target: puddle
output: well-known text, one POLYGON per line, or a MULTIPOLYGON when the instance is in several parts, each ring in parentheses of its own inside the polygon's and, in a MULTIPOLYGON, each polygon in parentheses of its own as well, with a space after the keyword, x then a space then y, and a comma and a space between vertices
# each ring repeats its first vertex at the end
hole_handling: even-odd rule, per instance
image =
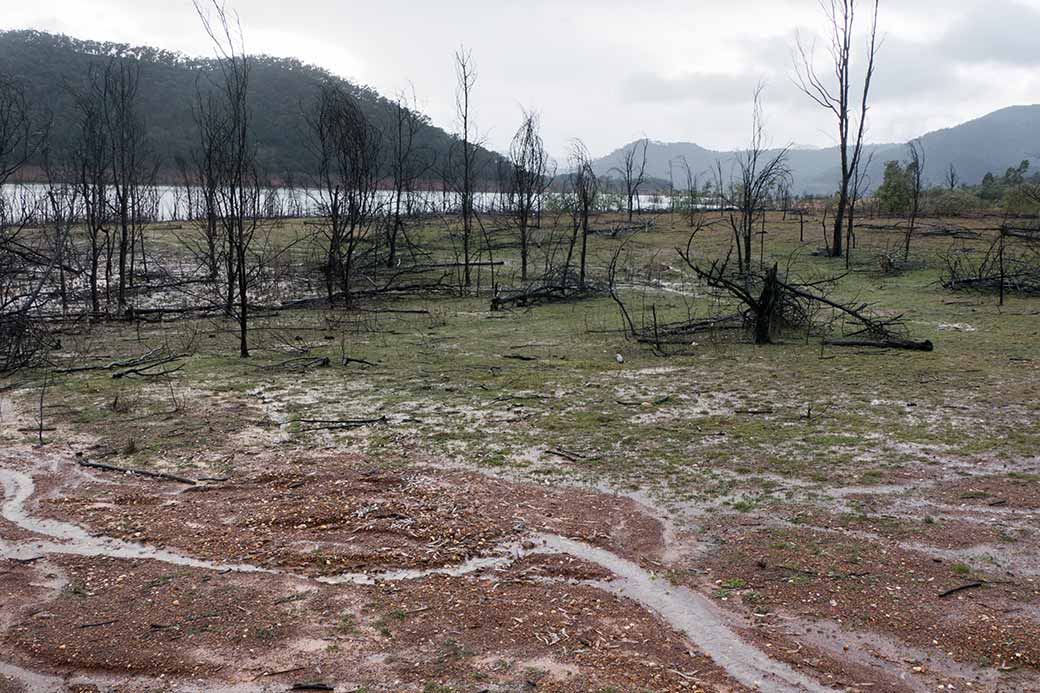
POLYGON ((778 692, 821 693, 834 691, 780 662, 771 659, 761 651, 742 640, 726 623, 718 609, 706 598, 686 588, 672 585, 664 580, 657 579, 637 565, 605 550, 554 535, 540 535, 536 538, 548 549, 594 563, 612 572, 617 578, 609 583, 593 583, 601 589, 631 599, 656 614, 680 632, 738 681, 751 688, 778 692))
POLYGON ((242 572, 269 572, 257 567, 248 565, 227 565, 195 559, 160 549, 110 538, 93 536, 81 527, 69 523, 30 516, 25 508, 25 502, 35 493, 35 485, 29 475, 0 467, 0 483, 3 487, 6 499, 0 512, 3 518, 25 530, 57 540, 56 542, 34 541, 12 543, 0 539, 0 558, 24 558, 49 554, 61 554, 91 557, 107 557, 129 559, 151 559, 175 565, 219 571, 242 572))
MULTIPOLYGON (((122 676, 107 675, 96 672, 73 672, 64 677, 38 673, 10 663, 0 662, 0 690, 8 691, 11 683, 30 693, 65 693, 79 686, 94 688, 101 687, 105 690, 171 690, 169 681, 132 675, 122 676)), ((277 684, 259 685, 255 683, 243 684, 198 680, 176 684, 174 690, 184 693, 254 693, 270 691, 284 691, 286 686, 277 684)))
POLYGON ((382 582, 396 582, 414 580, 437 576, 460 577, 485 570, 507 567, 526 554, 519 544, 509 544, 500 548, 494 555, 472 558, 460 564, 432 569, 407 569, 377 573, 350 573, 316 578, 318 582, 333 585, 349 584, 364 585, 372 585, 382 582))
MULTIPOLYGON (((12 682, 33 693, 61 693, 67 690, 64 680, 60 677, 41 674, 8 663, 0 662, 0 685, 12 682)), ((2 690, 8 690, 4 685, 2 690)))
POLYGON ((921 693, 937 690, 970 690, 975 686, 986 686, 985 690, 1000 690, 1001 684, 1011 685, 1012 681, 1007 674, 994 669, 978 670, 941 653, 922 650, 877 634, 847 630, 830 621, 807 622, 784 616, 787 634, 797 642, 809 645, 827 653, 838 660, 845 659, 869 670, 879 678, 921 693))

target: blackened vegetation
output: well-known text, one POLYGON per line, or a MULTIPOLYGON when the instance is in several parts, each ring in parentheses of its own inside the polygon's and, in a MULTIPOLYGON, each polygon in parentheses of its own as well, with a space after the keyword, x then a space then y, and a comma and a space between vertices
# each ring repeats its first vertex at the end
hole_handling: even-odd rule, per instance
POLYGON ((998 235, 981 255, 961 249, 956 249, 944 257, 945 265, 943 284, 945 288, 956 291, 974 291, 1000 295, 1001 304, 1007 294, 1040 296, 1040 230, 1012 228, 1006 224, 1000 228, 998 235))
MULTIPOLYGON (((332 84, 321 87, 311 122, 317 168, 319 225, 325 256, 324 273, 329 304, 337 299, 337 289, 347 305, 351 300, 351 284, 360 246, 370 228, 377 204, 377 182, 380 139, 355 102, 341 89, 332 84)), ((398 221, 395 217, 393 232, 396 238, 398 221)))
MULTIPOLYGON (((627 335, 663 354, 667 348, 692 346, 696 336, 734 329, 746 333, 756 345, 773 344, 785 330, 821 337, 827 345, 890 348, 929 351, 934 349, 932 342, 912 340, 901 316, 886 317, 875 314, 867 304, 842 302, 830 297, 830 290, 842 277, 833 277, 811 282, 800 281, 781 271, 778 262, 766 263, 766 214, 770 198, 783 198, 791 182, 786 160, 788 149, 771 152, 767 149, 762 104, 763 87, 759 85, 753 95, 752 134, 748 147, 737 156, 727 181, 720 161, 716 166, 716 186, 725 207, 729 209, 728 219, 733 235, 727 256, 709 262, 699 259, 692 250, 698 234, 710 225, 698 211, 690 211, 691 232, 686 247, 676 251, 692 279, 715 293, 715 314, 662 325, 654 305, 638 328, 618 290, 616 276, 623 245, 614 255, 609 272, 609 290, 622 315, 627 335), (756 235, 760 238, 756 263, 754 243, 756 235)), ((858 195, 859 179, 854 175, 853 199, 858 195)), ((849 170, 853 175, 860 169, 855 161, 849 170)), ((847 111, 841 121, 847 129, 847 111)))
MULTIPOLYGON (((26 201, 0 194, 0 373, 39 364, 51 342, 45 326, 33 320, 34 312, 45 297, 62 254, 50 252, 55 245, 64 246, 64 239, 59 237, 50 243, 29 236, 27 230, 34 219, 26 201)), ((35 112, 20 85, 0 77, 0 187, 43 147, 49 122, 47 115, 35 112)))
MULTIPOLYGON (((294 104, 306 125, 298 135, 309 141, 298 176, 269 170, 255 101, 259 60, 247 54, 240 25, 221 3, 202 0, 194 5, 217 56, 199 73, 191 101, 191 141, 174 160, 181 185, 159 189, 160 171, 171 169, 158 153, 162 128, 150 119, 148 74, 139 57, 120 50, 105 60, 96 60, 65 89, 71 105, 62 111, 62 128, 51 128, 51 115, 31 99, 34 92, 12 78, 0 77, 0 187, 0 220, 0 372, 39 364, 54 341, 47 336, 51 325, 109 320, 158 321, 205 316, 235 320, 241 356, 250 356, 251 319, 279 310, 341 303, 356 308, 358 298, 393 292, 464 292, 503 263, 491 259, 492 240, 475 203, 484 153, 468 125, 459 138, 464 165, 447 156, 434 171, 437 155, 428 144, 430 126, 402 96, 376 115, 363 95, 331 77, 316 87, 307 102, 294 104), (409 234, 409 225, 441 213, 451 234, 452 222, 448 185, 460 202, 466 229, 464 247, 447 263, 409 234), (146 228, 160 220, 160 199, 177 244, 147 244, 146 228), (423 178, 436 173, 445 178, 446 193, 435 213, 430 191, 419 191, 423 178), (296 238, 272 240, 286 218, 306 217, 296 238)), ((529 216, 542 186, 543 166, 527 173, 529 216)))
POLYGON ((933 351, 933 342, 912 339, 901 315, 889 317, 878 315, 865 303, 839 301, 831 296, 831 290, 842 277, 833 277, 807 282, 798 280, 781 271, 779 263, 735 270, 731 267, 732 251, 724 258, 708 262, 698 259, 693 250, 699 227, 690 236, 686 247, 675 250, 695 280, 715 293, 714 314, 679 322, 665 323, 659 322, 655 306, 651 307, 649 324, 637 328, 629 310, 617 289, 615 280, 621 249, 615 255, 610 268, 611 295, 619 307, 629 336, 642 344, 652 345, 659 354, 692 346, 697 338, 726 330, 743 332, 757 345, 773 344, 786 332, 821 337, 824 345, 933 351))
MULTIPOLYGON (((737 155, 728 180, 724 179, 721 161, 716 163, 716 187, 719 191, 723 206, 734 211, 729 214, 729 223, 733 233, 739 271, 751 270, 753 259, 753 244, 760 222, 764 223, 767 201, 774 192, 787 186, 790 180, 790 173, 787 163, 788 147, 772 153, 768 148, 764 126, 762 99, 764 86, 760 84, 755 90, 753 99, 752 134, 748 146, 737 155)), ((760 237, 760 263, 764 250, 765 234, 763 228, 760 237)))
POLYGON ((803 93, 818 106, 830 112, 837 122, 841 175, 837 204, 833 221, 833 237, 828 246, 828 253, 834 257, 842 257, 847 215, 854 215, 854 211, 863 153, 871 88, 875 70, 878 47, 878 0, 865 3, 872 10, 870 27, 861 84, 856 84, 857 68, 855 64, 856 52, 856 0, 831 1, 820 3, 828 24, 830 44, 827 51, 831 62, 824 70, 817 70, 813 46, 806 46, 799 37, 795 65, 798 83, 803 93), (836 78, 836 85, 831 82, 831 76, 836 78))
POLYGON ((521 282, 528 282, 530 234, 532 227, 540 224, 542 199, 555 173, 540 133, 540 125, 537 113, 524 111, 523 123, 513 139, 510 150, 511 176, 510 183, 515 217, 520 238, 521 282))
POLYGON ((627 219, 631 224, 639 198, 640 190, 646 179, 647 155, 649 141, 646 137, 626 149, 623 155, 621 167, 613 169, 614 173, 618 174, 624 186, 625 198, 627 202, 627 219))
POLYGON ((0 373, 16 371, 22 368, 38 366, 42 364, 46 354, 56 343, 44 325, 37 322, 26 315, 26 311, 13 311, 9 314, 0 315, 0 373))
POLYGON ((218 157, 217 167, 216 204, 222 235, 226 245, 227 285, 227 308, 239 324, 239 350, 242 357, 249 357, 248 334, 250 301, 249 290, 258 273, 259 258, 254 247, 263 214, 261 206, 263 181, 257 161, 257 146, 253 138, 252 122, 253 112, 249 102, 252 62, 246 53, 240 27, 225 11, 223 6, 214 1, 212 18, 197 2, 195 8, 216 49, 221 76, 215 85, 215 97, 210 103, 212 121, 217 129, 218 157))
MULTIPOLYGON (((836 279, 805 283, 766 259, 766 212, 780 201, 786 211, 792 183, 784 149, 768 149, 759 88, 755 91, 750 142, 725 175, 719 164, 705 203, 690 166, 678 208, 695 231, 681 256, 687 275, 715 292, 716 314, 666 325, 652 308, 637 329, 616 288, 616 255, 606 282, 590 251, 589 236, 621 237, 650 230, 653 219, 634 221, 646 176, 647 140, 640 141, 625 157, 621 196, 628 221, 597 222, 598 214, 611 206, 611 182, 598 179, 590 153, 580 140, 572 140, 566 174, 554 184, 555 168, 544 147, 537 115, 525 110, 507 160, 497 167, 499 191, 489 196, 483 186, 491 175, 471 99, 478 82, 473 56, 461 49, 456 55, 458 133, 440 156, 429 147, 429 127, 404 95, 375 115, 364 95, 333 79, 322 80, 299 102, 301 157, 292 173, 265 166, 268 141, 257 99, 265 60, 248 55, 237 19, 217 0, 198 0, 195 7, 216 51, 194 84, 188 142, 174 159, 180 180, 175 191, 159 189, 160 171, 168 171, 150 101, 148 72, 140 57, 119 50, 69 84, 71 125, 54 138, 49 119, 14 82, 0 82, 0 185, 33 162, 42 162, 45 185, 6 188, 0 203, 0 371, 38 364, 53 344, 47 326, 115 320, 155 322, 203 316, 235 322, 239 355, 249 357, 254 319, 280 311, 337 306, 353 316, 365 312, 365 298, 444 294, 487 297, 493 311, 612 295, 622 309, 629 334, 658 348, 692 343, 695 334, 745 330, 759 345, 775 341, 785 330, 817 334, 833 343, 927 349, 932 345, 910 339, 900 319, 875 316, 868 306, 837 302, 828 295, 836 279), (710 203, 732 230, 731 254, 708 265, 694 258, 691 246, 710 203), (149 231, 172 195, 175 210, 165 210, 176 245, 149 231), (519 263, 502 259, 518 249, 519 263), (440 191, 428 188, 439 177, 440 191)), ((126 365, 126 378, 166 377, 181 367, 176 359, 126 365)), ((1015 259, 1000 246, 1001 287, 1013 286, 1015 259)), ((305 354, 275 366, 281 370, 306 370, 326 365, 305 354)), ((848 214, 850 233, 860 179, 855 164, 848 214)))
MULTIPOLYGON (((569 232, 563 238, 549 239, 550 248, 544 273, 539 282, 514 291, 497 291, 491 303, 491 309, 495 311, 506 308, 531 306, 542 303, 574 300, 604 293, 607 287, 594 285, 588 278, 588 238, 594 232, 591 226, 591 219, 597 209, 597 202, 600 192, 600 182, 594 171, 592 157, 583 142, 574 139, 570 149, 569 166, 572 172, 567 179, 563 204, 570 216, 569 232)), ((540 175, 541 185, 547 185, 543 169, 540 175)), ((536 156, 532 159, 537 166, 540 159, 536 156)))
POLYGON ((540 304, 573 301, 601 295, 607 290, 602 283, 579 282, 573 271, 561 270, 545 276, 541 285, 514 291, 504 291, 492 298, 491 309, 497 311, 512 308, 532 307, 540 304))

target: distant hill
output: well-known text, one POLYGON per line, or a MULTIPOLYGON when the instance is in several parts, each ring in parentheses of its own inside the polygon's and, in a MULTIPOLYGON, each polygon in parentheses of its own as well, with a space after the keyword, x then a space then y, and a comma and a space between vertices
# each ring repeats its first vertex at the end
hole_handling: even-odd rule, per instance
MULTIPOLYGON (((195 142, 192 108, 198 83, 205 84, 218 67, 214 60, 193 58, 160 49, 81 40, 37 31, 0 31, 0 75, 13 77, 24 86, 33 102, 47 108, 54 116, 53 132, 58 139, 69 130, 73 115, 73 91, 84 89, 90 67, 102 68, 114 57, 127 57, 141 64, 140 107, 153 151, 163 159, 165 169, 172 174, 176 157, 186 155, 195 142)), ((304 108, 311 104, 319 84, 328 80, 338 82, 357 97, 366 116, 379 127, 388 124, 389 101, 371 89, 348 82, 322 69, 296 60, 256 56, 252 74, 251 91, 254 131, 261 163, 271 175, 308 171, 304 108)), ((418 143, 431 162, 444 162, 455 138, 426 120, 418 143)), ((494 178, 500 156, 482 149, 487 178, 494 178)))
MULTIPOLYGON (((989 172, 1000 175, 1025 159, 1040 155, 1040 105, 1008 107, 962 125, 926 134, 922 138, 925 155, 925 178, 929 184, 941 186, 952 163, 962 183, 976 184, 989 172)), ((699 174, 702 182, 711 177, 717 161, 723 161, 723 172, 727 175, 735 152, 712 151, 691 143, 673 143, 651 142, 647 151, 647 176, 668 181, 670 164, 685 156, 695 174, 699 174)), ((839 177, 838 149, 833 147, 821 149, 792 149, 789 154, 789 163, 793 172, 795 193, 828 194, 835 191, 839 177)), ((877 144, 866 147, 867 154, 873 153, 873 161, 868 171, 872 188, 881 184, 885 161, 907 159, 906 146, 902 144, 877 144)), ((610 175, 610 170, 621 165, 623 154, 628 145, 597 161, 594 165, 598 175, 610 175)), ((673 170, 677 184, 685 174, 676 163, 673 170)))

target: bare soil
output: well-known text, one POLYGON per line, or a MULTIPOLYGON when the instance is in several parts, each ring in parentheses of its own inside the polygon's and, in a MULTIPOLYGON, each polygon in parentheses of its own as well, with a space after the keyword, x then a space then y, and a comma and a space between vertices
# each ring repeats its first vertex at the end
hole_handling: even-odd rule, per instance
MULTIPOLYGON (((271 572, 250 573, 217 571, 147 560, 47 555, 34 560, 0 560, 0 584, 6 618, 2 638, 12 664, 105 686, 146 675, 170 690, 244 685, 259 688, 317 680, 372 690, 428 690, 440 682, 475 681, 484 689, 574 691, 595 689, 744 690, 707 656, 637 603, 613 595, 596 585, 612 580, 610 571, 570 556, 541 553, 523 537, 548 532, 581 540, 635 560, 659 561, 664 548, 662 525, 631 499, 582 490, 559 490, 462 472, 434 473, 428 469, 380 469, 355 456, 336 455, 278 462, 280 473, 264 468, 275 460, 258 458, 256 469, 200 488, 79 468, 71 458, 58 474, 32 470, 42 498, 33 502, 34 516, 73 522, 95 534, 178 551, 196 558, 253 565, 271 572), (464 574, 389 575, 394 571, 444 568, 505 551, 503 562, 464 574), (310 579, 345 574, 376 576, 372 584, 327 584, 310 579), (502 545, 508 541, 522 542, 513 557, 502 545)), ((4 541, 25 542, 28 532, 3 526, 4 541)))

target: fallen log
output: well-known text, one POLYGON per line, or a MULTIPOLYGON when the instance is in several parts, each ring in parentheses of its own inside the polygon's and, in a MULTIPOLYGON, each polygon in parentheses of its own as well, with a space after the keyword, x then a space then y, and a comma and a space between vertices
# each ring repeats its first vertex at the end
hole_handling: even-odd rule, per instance
POLYGON ((304 371, 310 368, 323 368, 331 365, 331 360, 327 357, 303 357, 290 359, 273 365, 256 365, 257 368, 263 370, 276 370, 283 369, 293 371, 304 371))
POLYGON ((934 351, 934 345, 930 340, 918 341, 892 338, 875 340, 867 339, 854 339, 839 338, 824 340, 823 345, 843 347, 858 347, 892 349, 898 349, 915 351, 930 352, 934 351))
POLYGON ((547 454, 555 456, 574 463, 577 463, 585 459, 584 455, 557 447, 546 451, 547 454))
POLYGON ((940 598, 945 598, 967 590, 979 588, 983 586, 984 582, 972 582, 944 591, 937 596, 940 598))
POLYGON ((498 295, 491 300, 491 311, 496 312, 504 308, 511 307, 521 308, 543 303, 554 303, 579 300, 593 296, 596 288, 589 286, 585 287, 552 285, 498 295))
POLYGON ((1015 274, 1007 274, 1002 281, 999 275, 982 277, 952 278, 942 283, 945 288, 952 291, 969 290, 994 293, 999 292, 1002 284, 1007 292, 1025 295, 1035 295, 1040 294, 1040 272, 1034 277, 1015 274))
POLYGON ((430 311, 425 309, 400 309, 380 308, 374 309, 358 308, 358 312, 374 314, 410 315, 430 315, 430 311))
POLYGON ((173 481, 179 483, 195 486, 198 483, 194 480, 179 476, 162 472, 158 472, 133 468, 123 467, 85 460, 79 460, 78 465, 82 467, 142 476, 163 480, 173 481))
POLYGON ((255 677, 254 680, 262 678, 272 677, 279 676, 291 673, 302 671, 305 667, 300 666, 278 671, 264 672, 255 677))
POLYGON ((1032 241, 1036 241, 1040 240, 1040 230, 1033 228, 1023 228, 1009 227, 1004 230, 1005 236, 1032 241))
POLYGON ((608 228, 590 228, 589 233, 593 235, 609 235, 615 238, 623 233, 633 233, 652 230, 656 228, 656 221, 651 219, 641 223, 634 223, 615 226, 608 228))
POLYGON ((189 356, 188 354, 176 354, 142 366, 138 366, 113 373, 112 379, 121 379, 128 376, 135 375, 149 377, 153 377, 168 374, 180 370, 180 367, 172 371, 164 371, 160 373, 149 373, 151 370, 189 356))
POLYGON ((656 347, 669 346, 690 347, 693 343, 693 338, 699 334, 707 332, 719 332, 729 330, 743 330, 746 326, 746 321, 743 314, 735 314, 703 319, 697 319, 681 322, 656 325, 636 330, 633 336, 638 343, 656 347))
POLYGON ((99 364, 57 369, 53 372, 60 374, 68 374, 101 370, 114 370, 120 368, 127 368, 144 364, 155 358, 162 350, 157 348, 141 356, 129 359, 119 360, 106 364, 99 364))
POLYGON ((349 365, 351 363, 355 363, 372 367, 376 367, 378 364, 362 359, 354 358, 344 355, 341 360, 342 365, 345 366, 349 365))
POLYGON ((385 417, 381 417, 377 419, 300 419, 289 422, 309 427, 303 430, 307 432, 313 432, 323 430, 349 430, 369 426, 387 424, 389 420, 385 417))
POLYGON ((615 400, 618 405, 630 407, 642 407, 647 405, 660 406, 669 402, 673 398, 669 395, 665 396, 659 397, 651 401, 650 400, 642 401, 637 401, 615 400))
MULTIPOLYGON (((421 273, 436 270, 442 270, 461 269, 465 267, 467 263, 458 262, 456 263, 437 263, 425 265, 417 265, 401 268, 396 271, 399 273, 421 273)), ((468 263, 470 268, 481 267, 501 267, 505 265, 505 261, 485 261, 475 262, 468 263)))

